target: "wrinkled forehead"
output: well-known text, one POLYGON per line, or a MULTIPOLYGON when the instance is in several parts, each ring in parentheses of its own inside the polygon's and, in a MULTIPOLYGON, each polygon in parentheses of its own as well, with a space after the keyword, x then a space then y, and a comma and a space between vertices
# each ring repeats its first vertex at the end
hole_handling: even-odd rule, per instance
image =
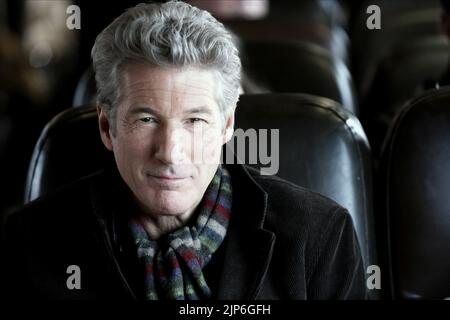
POLYGON ((148 103, 171 106, 176 105, 205 105, 218 108, 217 97, 218 84, 216 71, 194 67, 161 67, 148 65, 140 63, 131 63, 124 66, 122 73, 120 87, 120 100, 121 104, 128 105, 138 103, 148 103))

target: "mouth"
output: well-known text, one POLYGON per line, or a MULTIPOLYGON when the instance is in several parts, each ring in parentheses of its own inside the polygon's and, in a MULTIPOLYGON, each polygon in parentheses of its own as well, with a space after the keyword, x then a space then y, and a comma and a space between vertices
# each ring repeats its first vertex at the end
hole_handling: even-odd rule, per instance
POLYGON ((177 189, 183 186, 184 182, 187 180, 187 177, 177 176, 161 175, 157 175, 147 174, 146 176, 152 181, 160 188, 165 189, 177 189))
POLYGON ((185 179, 185 177, 169 176, 162 176, 148 175, 148 176, 153 178, 158 179, 169 181, 179 181, 185 179))

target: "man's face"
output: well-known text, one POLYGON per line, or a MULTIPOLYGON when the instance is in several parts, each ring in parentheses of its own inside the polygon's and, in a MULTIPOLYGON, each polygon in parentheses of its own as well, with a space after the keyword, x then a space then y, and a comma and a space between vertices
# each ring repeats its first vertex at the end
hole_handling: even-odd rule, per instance
POLYGON ((136 63, 128 65, 124 68, 119 101, 116 117, 115 130, 102 109, 98 109, 102 139, 107 148, 113 151, 120 174, 132 191, 136 200, 145 213, 155 217, 164 215, 186 217, 194 211, 216 171, 220 158, 222 145, 232 137, 234 116, 231 116, 224 124, 216 98, 216 82, 213 71, 191 68, 183 69, 154 67, 136 63))

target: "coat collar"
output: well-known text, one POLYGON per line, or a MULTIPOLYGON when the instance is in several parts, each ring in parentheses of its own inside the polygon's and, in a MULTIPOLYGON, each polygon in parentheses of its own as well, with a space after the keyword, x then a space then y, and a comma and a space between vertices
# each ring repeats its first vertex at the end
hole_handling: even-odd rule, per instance
POLYGON ((275 237, 274 233, 263 228, 268 206, 268 195, 253 178, 245 167, 240 164, 226 166, 231 176, 233 192, 233 208, 225 244, 224 265, 219 279, 218 300, 242 299, 246 300, 255 299, 260 291, 271 260, 275 237))

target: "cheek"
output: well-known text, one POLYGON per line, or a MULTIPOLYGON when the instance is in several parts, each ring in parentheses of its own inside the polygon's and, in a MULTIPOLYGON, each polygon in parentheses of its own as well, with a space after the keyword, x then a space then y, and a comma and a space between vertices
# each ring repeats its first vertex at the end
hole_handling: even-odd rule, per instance
POLYGON ((142 137, 129 135, 127 136, 123 136, 119 139, 115 140, 113 144, 114 149, 114 153, 116 157, 126 163, 128 163, 145 160, 150 146, 151 141, 142 137))
POLYGON ((203 163, 209 164, 213 164, 218 162, 220 156, 222 145, 222 140, 223 138, 219 130, 207 130, 203 135, 200 143, 195 143, 194 146, 196 154, 202 154, 203 163))

